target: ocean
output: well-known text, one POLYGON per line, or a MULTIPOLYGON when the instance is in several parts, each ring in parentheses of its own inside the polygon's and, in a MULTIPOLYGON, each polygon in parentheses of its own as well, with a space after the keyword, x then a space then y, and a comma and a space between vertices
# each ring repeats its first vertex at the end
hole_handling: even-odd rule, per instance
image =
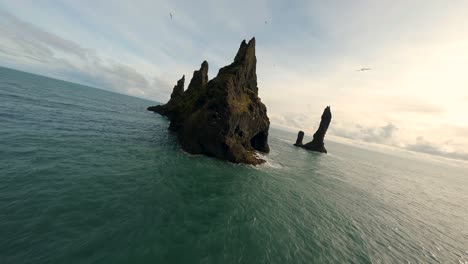
POLYGON ((464 163, 413 154, 406 155, 392 149, 376 150, 326 140, 328 155, 310 152, 292 146, 297 134, 271 128, 269 141, 271 150, 264 165, 256 166, 232 164, 203 156, 190 155, 182 151, 168 129, 168 119, 144 109, 155 102, 0 67, 0 263, 324 263, 468 263, 468 168, 464 163))

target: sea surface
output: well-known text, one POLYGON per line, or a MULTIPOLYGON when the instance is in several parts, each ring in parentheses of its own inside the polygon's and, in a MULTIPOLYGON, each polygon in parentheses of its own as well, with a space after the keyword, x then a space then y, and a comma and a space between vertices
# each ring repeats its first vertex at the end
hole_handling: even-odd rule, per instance
POLYGON ((181 151, 174 138, 168 131, 168 119, 144 109, 154 102, 4 68, 0 68, 0 263, 236 263, 468 263, 468 168, 463 163, 437 160, 417 155, 403 155, 393 150, 375 151, 327 140, 328 156, 292 147, 296 134, 271 128, 269 140, 272 152, 265 156, 267 163, 261 166, 237 165, 202 156, 194 156, 181 151))

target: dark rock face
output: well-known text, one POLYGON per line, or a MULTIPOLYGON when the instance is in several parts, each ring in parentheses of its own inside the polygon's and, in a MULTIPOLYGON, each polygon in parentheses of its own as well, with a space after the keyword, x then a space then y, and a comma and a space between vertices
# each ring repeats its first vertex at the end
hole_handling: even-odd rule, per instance
POLYGON ((302 146, 303 144, 304 133, 303 131, 299 131, 298 134, 296 142, 294 145, 297 146, 302 146))
POLYGON ((299 131, 298 136, 296 142, 293 146, 301 147, 308 150, 320 152, 325 153, 327 153, 327 150, 325 149, 324 142, 325 135, 331 121, 332 116, 331 113, 330 106, 327 106, 324 111, 322 115, 320 125, 318 129, 313 136, 313 140, 311 142, 304 144, 302 143, 304 135, 304 131, 299 131))
POLYGON ((160 105, 148 107, 147 110, 157 112, 163 115, 172 115, 181 103, 182 103, 184 95, 184 88, 185 76, 182 76, 182 77, 177 83, 174 87, 169 102, 165 105, 160 105))
POLYGON ((184 76, 174 88, 171 98, 167 104, 149 107, 148 110, 167 116, 171 121, 169 129, 175 132, 182 147, 186 151, 193 154, 203 154, 236 163, 259 164, 265 161, 255 156, 255 150, 263 152, 269 152, 268 137, 269 121, 266 108, 258 96, 256 70, 255 37, 247 43, 243 40, 233 63, 220 69, 218 75, 208 82, 208 63, 204 61, 199 70, 194 72, 193 77, 186 91, 183 90, 184 82, 184 76))

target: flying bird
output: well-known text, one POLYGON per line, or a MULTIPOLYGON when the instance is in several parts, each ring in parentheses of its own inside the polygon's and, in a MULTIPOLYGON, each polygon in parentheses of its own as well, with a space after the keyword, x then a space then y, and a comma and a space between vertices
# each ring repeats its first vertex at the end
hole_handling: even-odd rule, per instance
POLYGON ((370 68, 363 68, 356 70, 361 72, 365 71, 369 71, 372 69, 370 68))
POLYGON ((171 20, 173 17, 172 13, 169 13, 171 20))

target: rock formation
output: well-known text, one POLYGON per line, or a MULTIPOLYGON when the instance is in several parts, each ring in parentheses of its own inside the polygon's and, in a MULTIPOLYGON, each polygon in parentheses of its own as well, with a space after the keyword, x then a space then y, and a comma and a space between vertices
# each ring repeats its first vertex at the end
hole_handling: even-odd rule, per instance
POLYGON ((175 133, 183 149, 191 154, 203 154, 236 163, 259 164, 265 161, 255 155, 255 151, 269 152, 268 137, 269 121, 266 108, 258 96, 256 69, 255 37, 248 42, 242 42, 233 63, 220 69, 217 76, 208 82, 208 64, 205 60, 201 65, 200 70, 194 72, 193 77, 186 91, 184 91, 184 77, 178 81, 167 104, 149 107, 148 110, 167 116, 170 120, 169 129, 175 133))
POLYGON ((311 142, 304 144, 302 142, 304 137, 304 133, 303 131, 299 131, 298 136, 296 142, 293 146, 301 147, 308 150, 320 152, 325 153, 327 153, 327 150, 325 149, 324 142, 325 135, 331 121, 332 116, 331 113, 330 106, 327 106, 324 111, 321 117, 321 121, 318 129, 313 136, 313 140, 311 142))

